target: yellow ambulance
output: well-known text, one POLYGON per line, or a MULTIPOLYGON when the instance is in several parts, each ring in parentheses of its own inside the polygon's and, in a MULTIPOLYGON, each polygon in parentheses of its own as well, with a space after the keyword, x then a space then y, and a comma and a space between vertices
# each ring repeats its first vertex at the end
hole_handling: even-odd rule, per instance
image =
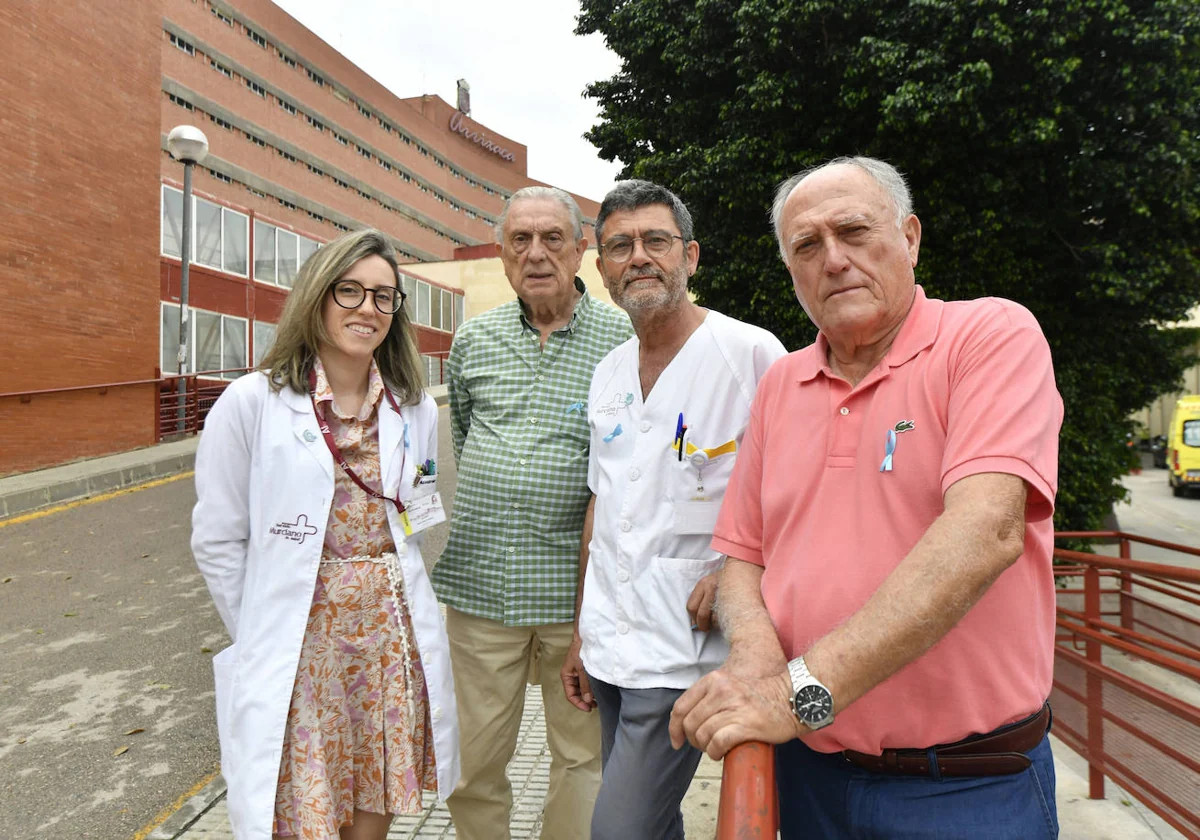
POLYGON ((1189 489, 1200 490, 1200 394, 1180 398, 1177 402, 1168 428, 1166 453, 1169 483, 1175 496, 1184 496, 1189 489))

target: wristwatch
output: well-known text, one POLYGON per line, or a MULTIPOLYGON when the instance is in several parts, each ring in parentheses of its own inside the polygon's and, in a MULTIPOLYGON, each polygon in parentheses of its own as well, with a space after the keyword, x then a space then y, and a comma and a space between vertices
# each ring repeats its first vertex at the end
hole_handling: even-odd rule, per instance
POLYGON ((792 686, 791 704, 793 712, 800 721, 811 730, 817 730, 834 722, 832 693, 810 673, 802 657, 798 657, 788 662, 788 669, 792 686))

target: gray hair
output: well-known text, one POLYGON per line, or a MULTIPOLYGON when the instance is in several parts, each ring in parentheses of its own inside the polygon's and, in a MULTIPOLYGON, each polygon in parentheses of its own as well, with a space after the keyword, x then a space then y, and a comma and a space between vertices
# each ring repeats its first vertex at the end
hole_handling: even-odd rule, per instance
POLYGON ((603 226, 608 216, 615 212, 635 210, 642 207, 654 205, 664 205, 669 208, 685 242, 692 241, 694 232, 692 216, 678 196, 665 187, 643 180, 631 179, 617 182, 602 201, 595 225, 597 244, 601 242, 603 226))
POLYGON ((577 243, 583 236, 583 220, 581 211, 575 199, 567 192, 559 188, 548 186, 529 186, 516 191, 508 198, 495 226, 496 241, 502 243, 504 230, 510 210, 517 201, 528 199, 548 199, 558 202, 566 208, 570 216, 577 243))
POLYGON ((863 156, 843 156, 806 169, 783 181, 776 190, 771 212, 772 224, 781 255, 786 265, 787 258, 782 229, 782 219, 784 206, 797 186, 808 177, 832 167, 845 165, 854 166, 867 173, 879 186, 887 196, 895 211, 895 223, 899 228, 913 211, 911 195, 904 176, 893 165, 881 160, 863 156))

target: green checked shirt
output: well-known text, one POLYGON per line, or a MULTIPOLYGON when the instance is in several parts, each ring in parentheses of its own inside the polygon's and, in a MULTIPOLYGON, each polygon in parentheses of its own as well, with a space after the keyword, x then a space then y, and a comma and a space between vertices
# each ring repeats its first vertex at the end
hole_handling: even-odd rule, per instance
POLYGON ((633 334, 626 314, 591 298, 578 277, 575 286, 583 293, 568 324, 550 335, 542 347, 538 331, 529 324, 517 300, 467 320, 456 334, 447 364, 452 432, 458 471, 449 541, 431 575, 439 599, 459 611, 517 626, 573 622, 582 524, 590 494, 587 484, 589 432, 585 405, 594 368, 606 354, 633 334))

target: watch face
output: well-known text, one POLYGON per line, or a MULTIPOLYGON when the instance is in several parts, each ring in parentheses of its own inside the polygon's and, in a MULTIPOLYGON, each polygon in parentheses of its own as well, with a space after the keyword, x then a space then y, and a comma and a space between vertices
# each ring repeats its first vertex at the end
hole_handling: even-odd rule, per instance
POLYGON ((809 684, 801 687, 796 693, 794 703, 795 712, 802 722, 810 725, 820 723, 832 714, 832 696, 823 686, 809 684))

